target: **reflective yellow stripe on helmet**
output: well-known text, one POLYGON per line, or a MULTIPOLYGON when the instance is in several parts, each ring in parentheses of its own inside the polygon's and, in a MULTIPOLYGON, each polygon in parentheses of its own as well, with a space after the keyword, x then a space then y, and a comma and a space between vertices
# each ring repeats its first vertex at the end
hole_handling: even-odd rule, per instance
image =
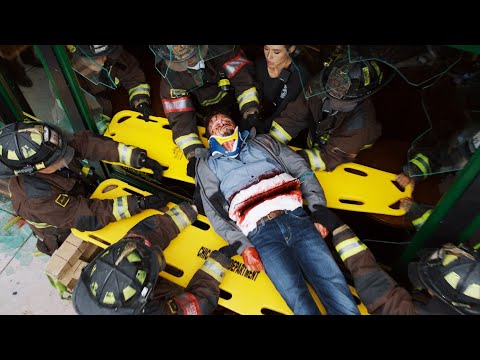
POLYGON ((367 249, 366 245, 361 242, 358 237, 355 236, 355 237, 345 240, 336 245, 335 248, 338 253, 343 261, 354 255, 358 254, 358 253, 367 249))
POLYGON ((131 215, 128 208, 128 200, 127 196, 122 196, 124 197, 120 197, 113 199, 113 208, 112 212, 114 216, 117 221, 131 217, 131 215))
POLYGON ((133 146, 129 146, 122 143, 119 143, 118 147, 119 161, 120 162, 127 165, 131 166, 131 160, 132 152, 135 147, 133 146))
POLYGON ((442 261, 442 265, 445 266, 452 262, 453 261, 459 258, 457 256, 453 254, 447 254, 442 261))
POLYGON ((166 214, 170 216, 171 218, 175 223, 179 229, 180 231, 186 228, 190 223, 190 221, 187 215, 182 211, 180 207, 173 207, 166 212, 166 214))
POLYGON ((256 89, 257 88, 253 87, 247 90, 246 90, 236 98, 239 105, 239 109, 242 110, 242 109, 247 103, 254 102, 258 104, 259 104, 258 94, 256 89))
POLYGON ((201 270, 202 270, 211 276, 215 279, 220 283, 224 277, 225 273, 223 266, 217 261, 209 257, 204 263, 201 268, 201 270))
POLYGON ((467 296, 480 300, 480 285, 478 284, 470 284, 465 290, 463 293, 467 296))
POLYGON ((274 121, 269 132, 269 136, 270 135, 278 141, 286 145, 292 138, 279 124, 274 121))
POLYGON ((137 95, 145 95, 150 96, 150 85, 148 84, 141 84, 129 90, 129 100, 130 102, 132 98, 137 95))
POLYGON ((192 145, 198 144, 203 146, 203 144, 198 135, 199 134, 191 133, 186 135, 178 137, 175 141, 175 142, 179 148, 183 150, 192 145))
POLYGON ((460 280, 460 276, 456 273, 452 271, 453 272, 451 272, 444 276, 444 278, 449 285, 452 286, 452 288, 456 289, 458 284, 460 280))

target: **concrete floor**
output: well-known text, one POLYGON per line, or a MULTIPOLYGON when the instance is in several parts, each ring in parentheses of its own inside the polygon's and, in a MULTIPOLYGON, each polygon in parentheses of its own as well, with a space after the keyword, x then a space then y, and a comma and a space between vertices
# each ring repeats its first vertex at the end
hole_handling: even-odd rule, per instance
POLYGON ((70 300, 61 300, 59 294, 50 283, 44 271, 45 266, 49 259, 47 255, 38 252, 35 245, 36 241, 29 226, 21 219, 7 228, 9 222, 16 217, 11 208, 11 203, 8 197, 1 195, 0 202, 0 315, 71 315, 75 313, 70 300))

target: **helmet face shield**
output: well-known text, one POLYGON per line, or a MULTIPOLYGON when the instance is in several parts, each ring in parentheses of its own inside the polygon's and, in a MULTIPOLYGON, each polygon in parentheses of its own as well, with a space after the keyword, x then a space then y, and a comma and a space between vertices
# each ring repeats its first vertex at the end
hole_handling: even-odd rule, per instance
POLYGON ((120 52, 118 48, 114 49, 110 49, 113 45, 74 45, 75 49, 71 61, 72 67, 74 71, 89 81, 96 85, 102 85, 116 90, 117 85, 112 77, 110 72, 112 67, 108 64, 107 57, 111 54, 120 52), (103 51, 98 51, 96 54, 94 51, 88 50, 92 47, 100 47, 103 51), (107 46, 107 50, 103 48, 107 46))
POLYGON ((326 84, 325 89, 331 96, 337 99, 342 99, 346 95, 352 84, 352 82, 348 74, 348 66, 344 65, 342 68, 334 67, 330 73, 326 84))
POLYGON ((229 52, 234 49, 234 45, 149 45, 150 49, 155 57, 155 65, 156 69, 160 74, 169 84, 171 88, 191 91, 204 85, 204 75, 202 70, 205 66, 205 62, 229 52))
POLYGON ((384 72, 381 65, 374 61, 364 61, 352 62, 346 57, 340 57, 312 78, 306 88, 305 95, 306 99, 316 96, 327 97, 336 101, 347 102, 358 102, 374 94, 384 86, 384 72))

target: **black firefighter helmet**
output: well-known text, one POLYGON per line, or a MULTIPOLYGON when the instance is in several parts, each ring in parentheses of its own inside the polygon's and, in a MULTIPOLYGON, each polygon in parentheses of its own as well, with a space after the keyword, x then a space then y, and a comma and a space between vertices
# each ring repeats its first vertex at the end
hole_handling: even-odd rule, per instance
POLYGON ((17 122, 9 124, 0 130, 0 178, 6 178, 23 174, 32 174, 39 170, 43 169, 50 166, 65 157, 69 157, 69 161, 73 158, 74 152, 68 145, 60 130, 52 125, 40 122, 27 123, 23 122, 17 122))
POLYGON ((442 248, 429 251, 417 262, 413 262, 409 264, 408 273, 411 283, 418 289, 427 289, 458 313, 463 314, 480 314, 480 258, 475 252, 464 249, 451 244, 446 244, 442 248))
POLYGON ((158 246, 152 247, 142 236, 135 234, 129 234, 104 250, 82 270, 81 276, 74 289, 72 298, 75 311, 82 315, 132 315, 141 314, 155 286, 159 272, 165 268, 166 264, 162 250, 158 246))
POLYGON ((321 72, 314 76, 310 81, 307 87, 305 95, 307 99, 311 97, 320 95, 329 99, 340 106, 352 108, 359 102, 379 91, 392 78, 394 73, 386 69, 383 64, 372 60, 354 60, 350 61, 349 57, 343 55, 338 57, 330 64, 324 67, 321 72), (388 71, 388 79, 385 79, 385 72, 388 71))

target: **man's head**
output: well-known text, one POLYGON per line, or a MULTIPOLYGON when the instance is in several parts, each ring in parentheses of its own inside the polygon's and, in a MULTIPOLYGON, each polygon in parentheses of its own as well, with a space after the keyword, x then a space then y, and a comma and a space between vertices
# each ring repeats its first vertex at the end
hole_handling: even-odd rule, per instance
POLYGON ((0 130, 0 178, 7 178, 15 175, 28 174, 32 174, 36 172, 51 173, 67 165, 72 161, 75 152, 67 143, 60 130, 53 126, 42 122, 28 123, 19 122, 7 125, 0 130))
POLYGON ((420 289, 427 289, 433 295, 439 299, 451 309, 461 314, 480 314, 480 259, 478 255, 472 251, 468 251, 452 244, 446 244, 442 248, 428 251, 419 261, 409 264, 408 274, 411 281, 415 288, 420 289))
POLYGON ((162 62, 170 69, 177 72, 183 72, 190 68, 194 68, 200 61, 205 59, 208 51, 208 45, 150 45, 150 48, 156 57, 156 63, 162 62))
POLYGON ((79 314, 86 315, 134 315, 142 313, 150 297, 157 281, 159 272, 165 268, 166 264, 163 253, 160 248, 154 247, 141 235, 131 233, 116 243, 103 250, 83 271, 74 289, 72 298, 75 311, 79 314))
POLYGON ((71 60, 73 70, 88 80, 95 84, 102 84, 112 88, 116 88, 116 83, 109 77, 109 70, 106 69, 107 58, 118 58, 123 49, 123 47, 119 45, 67 45, 68 48, 72 55, 71 60))
POLYGON ((209 144, 211 153, 214 154, 218 152, 230 157, 236 157, 240 151, 245 135, 240 134, 238 126, 234 122, 228 115, 221 113, 217 113, 208 119, 207 132, 207 136, 209 136, 209 144))

